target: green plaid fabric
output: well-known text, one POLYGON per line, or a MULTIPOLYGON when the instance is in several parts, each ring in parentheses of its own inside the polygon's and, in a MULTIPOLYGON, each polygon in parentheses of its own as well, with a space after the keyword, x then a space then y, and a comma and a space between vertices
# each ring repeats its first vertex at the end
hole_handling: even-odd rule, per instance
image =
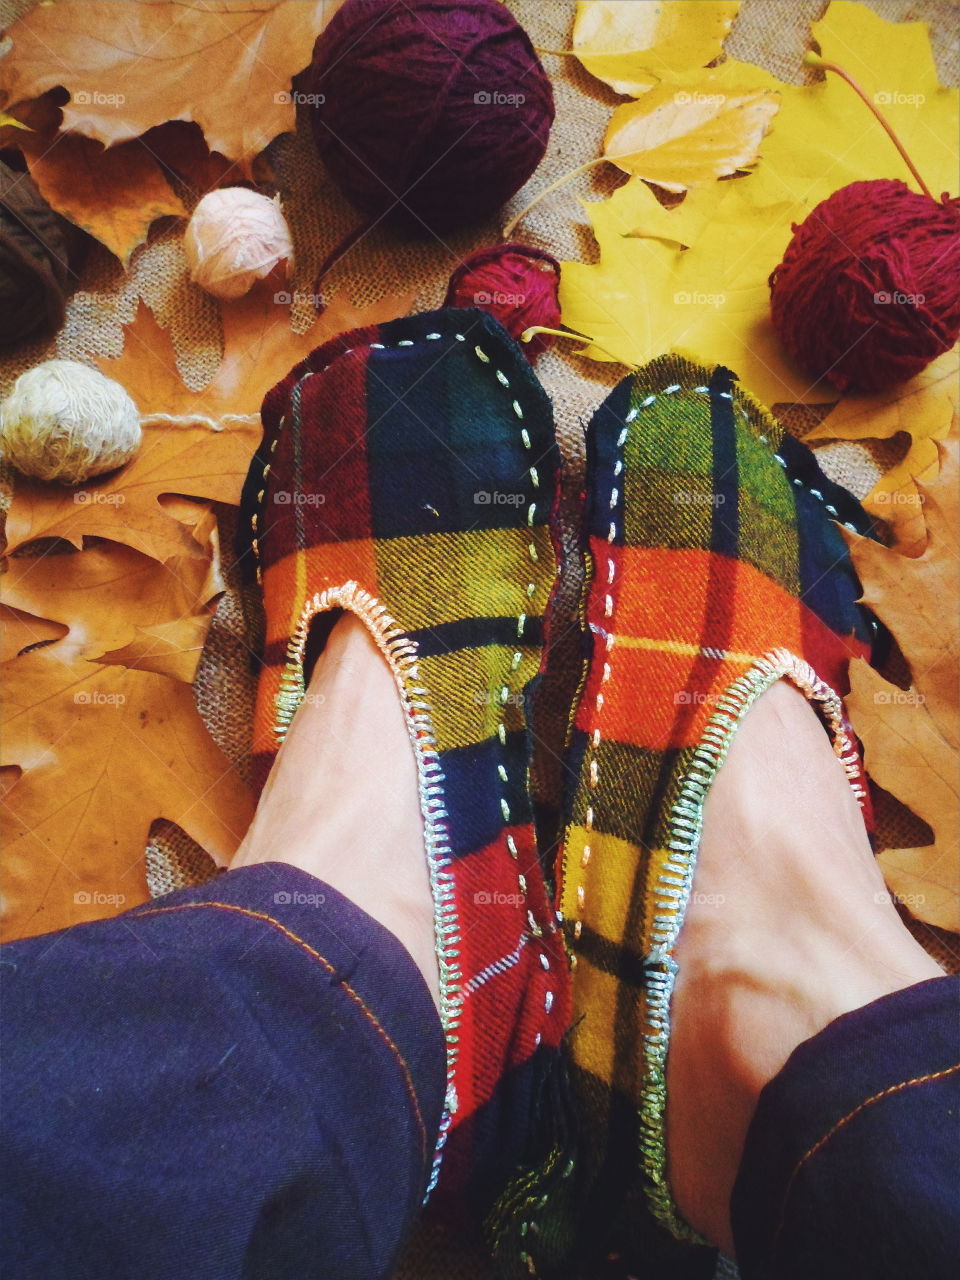
POLYGON ((736 386, 727 369, 708 370, 666 355, 622 382, 598 410, 589 427, 585 548, 589 585, 584 603, 585 677, 571 737, 565 838, 558 868, 558 894, 573 967, 574 1007, 570 1045, 582 1130, 581 1234, 596 1248, 617 1248, 640 1275, 697 1275, 711 1264, 705 1250, 678 1249, 670 1234, 689 1242, 695 1237, 678 1218, 666 1180, 663 1123, 670 1000, 676 968, 672 953, 692 883, 705 795, 737 724, 761 690, 780 677, 794 682, 817 704, 862 803, 867 798, 840 704, 850 657, 869 655, 876 624, 855 604, 860 591, 838 524, 866 534, 870 524, 857 502, 822 474, 814 457, 736 386))

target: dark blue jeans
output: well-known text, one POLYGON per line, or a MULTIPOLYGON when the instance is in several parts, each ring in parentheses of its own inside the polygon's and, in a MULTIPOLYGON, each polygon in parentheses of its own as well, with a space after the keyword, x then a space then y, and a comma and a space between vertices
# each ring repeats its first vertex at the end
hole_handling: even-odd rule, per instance
MULTIPOLYGON (((420 972, 394 937, 333 889, 293 868, 271 864, 230 872, 202 888, 180 891, 118 918, 12 944, 2 951, 2 1275, 8 1280, 375 1280, 391 1275, 423 1196, 442 1106, 446 1062, 439 1020, 420 972)), ((940 979, 905 990, 840 1019, 800 1047, 764 1092, 752 1125, 733 1201, 735 1237, 745 1280, 952 1280, 960 1242, 957 1169, 960 1104, 959 980, 940 979)))
POLYGON ((3 1020, 2 1273, 5 1280, 374 1280, 390 1275, 423 1198, 442 1109, 446 1057, 440 1022, 425 982, 401 943, 352 903, 313 877, 279 863, 230 871, 203 887, 175 893, 117 918, 11 944, 1 951, 3 1020))
POLYGON ((741 1273, 749 1280, 951 1280, 960 1271, 960 978, 937 978, 905 989, 841 1017, 795 1050, 781 1072, 765 1087, 750 1128, 730 1208, 741 1273))

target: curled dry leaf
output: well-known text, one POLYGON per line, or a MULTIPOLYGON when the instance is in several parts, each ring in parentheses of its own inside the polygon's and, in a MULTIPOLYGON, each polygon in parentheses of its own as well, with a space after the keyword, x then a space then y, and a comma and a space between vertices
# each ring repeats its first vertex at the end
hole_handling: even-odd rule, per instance
POLYGON ((37 538, 62 537, 81 547, 84 535, 105 537, 125 543, 163 562, 173 556, 205 555, 189 525, 175 518, 178 508, 164 506, 164 495, 177 494, 234 504, 238 501, 249 461, 260 438, 259 410, 264 394, 317 345, 347 328, 394 318, 407 312, 411 297, 391 295, 362 310, 337 297, 305 333, 295 335, 289 327, 290 306, 260 287, 245 298, 223 306, 224 356, 216 375, 202 392, 191 391, 180 379, 170 338, 143 303, 125 334, 125 348, 118 360, 100 359, 100 369, 126 386, 141 412, 145 435, 138 454, 118 472, 74 490, 18 478, 7 522, 7 538, 11 552, 37 538))
POLYGON ((659 3, 637 3, 633 0, 579 0, 573 34, 573 48, 585 68, 620 94, 640 96, 660 79, 688 70, 702 68, 721 54, 723 42, 740 7, 740 3, 727 0, 663 0, 659 3))
MULTIPOLYGON (((4 662, 35 646, 44 645, 65 635, 67 628, 61 624, 12 606, 6 601, 0 604, 0 662, 4 662)), ((3 586, 3 578, 0 576, 0 592, 3 586)))
POLYGON ((135 637, 125 645, 105 652, 96 661, 105 665, 117 665, 143 671, 149 671, 189 683, 194 681, 212 618, 211 614, 199 614, 162 623, 149 627, 137 627, 135 637))
POLYGON ((309 64, 315 38, 338 6, 334 0, 219 0, 68 0, 59 3, 35 5, 7 29, 12 46, 0 64, 0 88, 9 104, 35 97, 60 84, 70 92, 71 100, 64 110, 64 127, 109 145, 127 141, 168 120, 194 120, 201 126, 211 149, 242 163, 247 177, 254 157, 279 133, 295 128, 295 107, 290 90, 292 77, 309 64))
POLYGON ((779 107, 779 95, 766 89, 715 89, 707 78, 698 87, 678 89, 667 83, 651 88, 639 101, 624 104, 613 113, 604 141, 604 156, 622 169, 670 191, 679 192, 752 167, 757 162, 760 145, 779 107))
POLYGON ((151 223, 160 216, 185 216, 187 210, 169 183, 157 155, 142 139, 136 139, 105 149, 101 142, 77 133, 60 132, 62 112, 53 93, 14 107, 14 117, 21 121, 22 133, 0 127, 0 141, 21 150, 32 178, 45 199, 58 212, 105 245, 127 267, 134 250, 145 241, 151 223))
POLYGON ((39 555, 12 555, 7 558, 7 570, 0 578, 0 597, 6 606, 35 615, 46 614, 48 624, 57 625, 59 635, 68 627, 70 643, 86 658, 95 658, 132 640, 139 628, 149 627, 206 612, 208 604, 225 589, 219 567, 218 536, 214 512, 208 507, 194 531, 204 556, 170 558, 163 563, 118 542, 102 541, 81 552, 51 550, 39 555))
POLYGON ((910 559, 867 539, 850 536, 851 554, 864 588, 863 597, 894 634, 911 669, 911 686, 906 690, 897 688, 859 659, 851 665, 851 691, 846 704, 853 726, 864 744, 866 768, 871 777, 927 823, 934 833, 934 843, 920 848, 887 850, 879 856, 889 887, 921 921, 960 933, 960 851, 957 835, 960 825, 960 634, 956 610, 958 507, 958 440, 954 437, 940 447, 944 461, 938 478, 929 485, 917 485, 929 534, 923 555, 910 559))

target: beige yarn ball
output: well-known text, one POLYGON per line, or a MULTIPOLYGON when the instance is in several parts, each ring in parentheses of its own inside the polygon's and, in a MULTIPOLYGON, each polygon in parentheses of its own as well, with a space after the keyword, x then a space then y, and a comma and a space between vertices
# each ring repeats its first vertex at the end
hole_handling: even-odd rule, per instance
POLYGON ((211 191, 199 201, 185 231, 184 248, 192 280, 213 295, 225 299, 239 298, 282 261, 287 261, 287 275, 293 258, 293 247, 289 228, 280 207, 279 197, 271 198, 245 188, 235 187, 211 191))
POLYGON ((21 474, 72 485, 121 466, 135 454, 141 441, 140 416, 135 402, 118 382, 83 364, 71 360, 51 359, 21 374, 0 407, 0 451, 21 474))

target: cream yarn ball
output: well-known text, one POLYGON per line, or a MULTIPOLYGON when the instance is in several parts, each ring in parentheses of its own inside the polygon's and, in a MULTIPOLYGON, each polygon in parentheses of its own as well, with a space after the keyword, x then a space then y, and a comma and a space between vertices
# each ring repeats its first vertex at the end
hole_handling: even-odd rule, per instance
POLYGON ((135 454, 141 441, 140 416, 135 402, 118 382, 83 364, 71 360, 51 359, 21 374, 0 407, 0 452, 23 474, 72 485, 121 466, 135 454))
POLYGON ((184 248, 192 280, 211 294, 224 299, 238 298, 248 292, 257 279, 264 277, 281 261, 292 262, 293 247, 289 228, 280 207, 279 197, 271 198, 245 188, 235 187, 211 191, 201 199, 195 208, 185 233, 184 248))

